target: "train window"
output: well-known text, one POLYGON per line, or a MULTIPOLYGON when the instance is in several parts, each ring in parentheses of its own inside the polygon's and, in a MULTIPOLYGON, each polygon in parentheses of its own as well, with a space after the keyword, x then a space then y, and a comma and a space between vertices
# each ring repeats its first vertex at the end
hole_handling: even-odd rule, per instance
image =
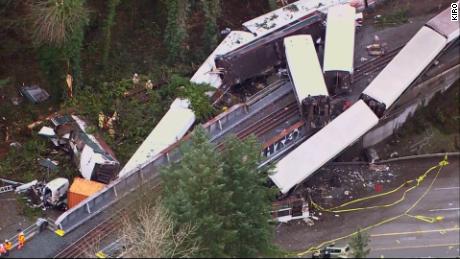
POLYGON ((275 212, 275 216, 278 217, 282 217, 291 215, 291 210, 289 209, 282 209, 284 210, 279 210, 275 212))

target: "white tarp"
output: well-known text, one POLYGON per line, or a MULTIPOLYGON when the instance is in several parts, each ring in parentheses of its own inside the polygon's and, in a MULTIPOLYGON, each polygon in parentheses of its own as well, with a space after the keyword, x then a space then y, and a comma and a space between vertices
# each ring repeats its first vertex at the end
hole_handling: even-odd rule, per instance
POLYGON ((337 5, 329 8, 327 17, 327 21, 324 56, 324 62, 323 71, 345 71, 353 74, 354 43, 355 41, 355 8, 348 5, 337 5))
POLYGON ((300 183, 329 161, 335 157, 378 123, 378 118, 362 100, 360 100, 345 111, 318 132, 277 162, 275 173, 269 176, 278 187, 282 193, 287 193, 291 188, 300 183))
POLYGON ((321 95, 328 96, 328 92, 313 41, 311 35, 297 35, 284 38, 284 42, 287 64, 288 64, 289 74, 293 84, 299 102, 301 102, 310 95, 311 96, 316 96, 321 95))
POLYGON ((387 110, 392 105, 409 86, 432 61, 446 45, 447 39, 431 29, 423 26, 416 34, 383 70, 369 85, 363 92, 365 94, 386 105, 387 110))
POLYGON ((227 53, 241 46, 246 44, 254 38, 254 37, 251 33, 242 31, 231 31, 226 37, 216 48, 209 56, 192 77, 190 81, 197 84, 204 83, 208 84, 215 88, 219 88, 222 83, 220 76, 216 73, 216 69, 215 62, 216 55, 222 55, 227 53))
POLYGON ((192 110, 188 108, 190 104, 188 100, 183 100, 178 98, 171 104, 170 108, 153 130, 136 151, 124 167, 119 173, 119 177, 121 177, 138 167, 152 160, 165 149, 183 137, 185 134, 193 124, 195 120, 195 116, 192 110))

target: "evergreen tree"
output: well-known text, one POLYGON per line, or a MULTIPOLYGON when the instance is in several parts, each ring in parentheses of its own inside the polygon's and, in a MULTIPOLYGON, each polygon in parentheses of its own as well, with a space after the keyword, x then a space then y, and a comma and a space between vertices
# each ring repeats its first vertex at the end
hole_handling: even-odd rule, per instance
POLYGON ((202 129, 199 129, 194 132, 190 145, 184 148, 183 153, 184 153, 180 163, 167 168, 161 172, 164 183, 164 205, 169 211, 171 216, 179 226, 186 224, 190 224, 195 226, 194 239, 198 244, 199 248, 197 256, 210 257, 214 256, 219 257, 225 256, 223 246, 227 242, 228 231, 223 230, 223 226, 226 219, 226 208, 230 195, 224 188, 223 175, 223 170, 218 153, 215 152, 206 135, 202 129))
POLYGON ((370 249, 366 248, 368 247, 368 240, 369 236, 366 232, 362 232, 360 228, 359 228, 357 232, 352 238, 350 244, 350 246, 353 252, 354 257, 357 258, 364 258, 370 253, 370 249))
POLYGON ((165 4, 167 9, 167 23, 165 31, 164 43, 165 43, 168 53, 168 61, 171 63, 175 63, 184 59, 186 53, 186 49, 185 44, 187 38, 187 34, 186 23, 189 11, 189 2, 181 0, 167 0, 165 4))
POLYGON ((275 191, 269 189, 265 186, 266 180, 266 173, 256 168, 261 160, 261 148, 255 137, 251 136, 242 142, 235 137, 228 138, 225 143, 225 148, 222 154, 223 163, 224 167, 225 189, 232 194, 230 198, 229 207, 229 219, 226 223, 225 227, 235 231, 230 239, 225 245, 226 253, 232 256, 241 257, 255 257, 262 253, 266 253, 271 251, 273 247, 271 243, 272 239, 273 229, 269 222, 271 218, 270 212, 271 206, 270 200, 274 197, 275 191))
POLYGON ((218 32, 217 19, 220 14, 220 0, 203 0, 201 1, 205 18, 205 25, 202 37, 203 39, 203 57, 205 57, 211 53, 217 45, 218 39, 218 32))
POLYGON ((215 146, 210 143, 203 129, 198 128, 194 133, 188 146, 183 149, 183 156, 180 162, 162 170, 161 174, 164 182, 164 204, 179 227, 183 224, 192 224, 196 229, 192 239, 200 245, 196 256, 207 257, 235 257, 256 256, 270 251, 273 229, 269 224, 270 198, 272 191, 264 186, 265 180, 265 175, 260 173, 257 167, 260 157, 260 150, 254 138, 244 142, 233 139, 229 139, 225 146, 223 154, 216 152, 215 146))

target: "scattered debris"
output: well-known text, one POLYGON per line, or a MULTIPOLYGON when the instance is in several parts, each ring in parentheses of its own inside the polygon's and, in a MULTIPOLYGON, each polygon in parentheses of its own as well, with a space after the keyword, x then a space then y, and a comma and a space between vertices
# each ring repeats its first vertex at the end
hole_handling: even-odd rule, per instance
MULTIPOLYGON (((49 118, 54 128, 46 126, 42 127, 38 134, 48 138, 57 147, 67 152, 72 154, 73 159, 81 174, 86 179, 99 181, 103 183, 108 183, 116 177, 119 170, 120 165, 113 152, 100 136, 91 134, 92 130, 82 118, 74 115, 69 116, 65 115, 57 115, 49 118)), ((108 129, 110 136, 114 137, 115 133, 113 122, 119 117, 115 111, 111 118, 106 116, 101 112, 99 115, 99 126, 108 129)), ((41 165, 51 170, 57 170, 57 163, 49 159, 40 160, 41 165)))
POLYGON ((375 162, 380 159, 379 158, 377 151, 373 148, 369 148, 365 150, 365 154, 368 161, 373 164, 375 162))
POLYGON ((367 46, 366 47, 367 51, 370 56, 383 56, 385 53, 384 49, 383 49, 381 44, 372 44, 367 46))
POLYGON ((28 183, 23 184, 17 187, 16 187, 15 191, 16 193, 20 193, 24 192, 36 185, 37 185, 38 181, 36 180, 34 180, 28 183))
POLYGON ((50 97, 48 93, 43 89, 36 85, 31 85, 33 86, 24 86, 20 88, 20 92, 31 102, 35 104, 40 103, 45 101, 50 97))
POLYGON ((59 162, 48 158, 46 159, 41 159, 39 160, 39 164, 51 171, 56 171, 58 170, 58 166, 59 162))
POLYGON ((113 152, 110 148, 99 136, 88 133, 88 127, 85 121, 83 121, 80 117, 72 115, 74 122, 72 123, 62 125, 59 127, 63 128, 63 132, 57 134, 69 133, 69 138, 68 143, 71 151, 74 155, 74 159, 83 177, 89 180, 96 180, 104 183, 108 183, 116 177, 120 165, 113 152))
POLYGON ((38 133, 38 135, 44 136, 50 138, 56 137, 56 133, 55 132, 52 128, 45 126, 43 126, 38 133))
POLYGON ((6 186, 0 187, 0 194, 3 193, 9 192, 14 190, 14 189, 12 185, 8 185, 6 186))
POLYGON ((226 36, 226 35, 230 34, 231 30, 230 28, 226 27, 225 29, 220 31, 220 33, 222 36, 226 36))
POLYGON ((313 220, 309 218, 304 218, 303 221, 309 226, 313 226, 314 224, 313 220))
POLYGON ((12 104, 16 106, 17 106, 22 103, 22 98, 17 96, 13 97, 11 99, 12 104))
POLYGON ((69 98, 73 98, 73 77, 69 74, 67 74, 66 77, 67 90, 67 94, 69 98))

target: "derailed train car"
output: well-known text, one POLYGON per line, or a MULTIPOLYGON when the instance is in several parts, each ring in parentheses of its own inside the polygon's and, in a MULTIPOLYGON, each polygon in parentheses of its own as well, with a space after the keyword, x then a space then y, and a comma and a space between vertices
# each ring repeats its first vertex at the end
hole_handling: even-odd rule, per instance
POLYGON ((318 129, 324 126, 329 121, 330 115, 330 98, 327 87, 325 83, 312 37, 309 35, 297 35, 284 38, 285 53, 289 74, 294 90, 296 96, 302 112, 308 122, 309 129, 318 129))
POLYGON ((450 47, 458 39, 460 30, 458 21, 450 21, 450 10, 448 8, 433 18, 414 35, 411 39, 384 69, 377 76, 363 92, 361 97, 380 118, 399 98, 410 86, 434 61, 445 49, 450 47))
POLYGON ((329 90, 336 94, 350 91, 351 80, 353 71, 354 48, 355 34, 355 8, 349 5, 336 5, 328 9, 324 55, 324 60, 323 69, 329 90))
POLYGON ((283 39, 288 36, 299 34, 310 34, 315 41, 319 38, 324 38, 325 29, 323 23, 325 16, 321 12, 315 11, 290 25, 284 28, 267 35, 237 49, 222 55, 217 56, 215 60, 216 66, 221 72, 221 77, 225 88, 244 82, 249 79, 262 75, 276 67, 284 64, 285 57, 284 50, 283 39))

